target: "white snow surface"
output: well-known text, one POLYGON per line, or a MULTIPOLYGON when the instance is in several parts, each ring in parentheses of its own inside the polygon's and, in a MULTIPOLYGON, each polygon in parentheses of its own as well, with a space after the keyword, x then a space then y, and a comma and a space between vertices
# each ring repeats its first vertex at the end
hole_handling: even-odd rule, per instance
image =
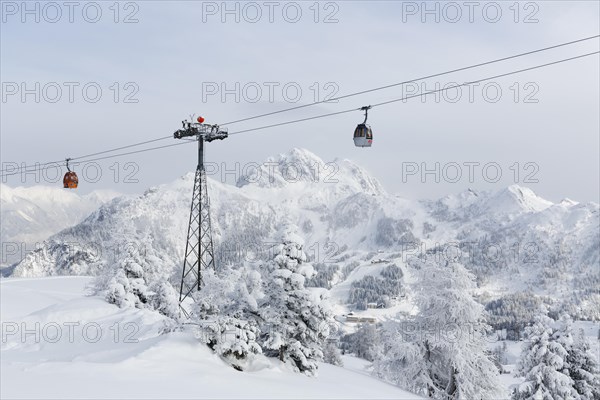
POLYGON ((44 278, 5 279, 0 282, 2 335, 1 356, 2 383, 0 393, 1 398, 44 398, 67 399, 94 398, 132 398, 155 399, 176 398, 269 399, 338 398, 351 399, 416 399, 420 397, 369 376, 364 361, 345 356, 348 369, 320 363, 318 377, 312 378, 289 370, 277 360, 261 357, 251 366, 250 371, 239 372, 227 365, 209 349, 198 341, 191 330, 162 333, 166 320, 154 312, 136 309, 121 309, 87 293, 91 277, 49 277, 44 278))

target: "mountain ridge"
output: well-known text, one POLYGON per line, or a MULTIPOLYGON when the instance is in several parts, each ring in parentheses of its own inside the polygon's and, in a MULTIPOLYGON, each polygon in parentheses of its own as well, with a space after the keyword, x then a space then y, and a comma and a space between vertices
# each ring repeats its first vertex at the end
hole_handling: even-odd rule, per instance
MULTIPOLYGON (((389 194, 363 169, 350 162, 341 161, 335 182, 326 182, 322 179, 282 181, 282 170, 277 167, 293 161, 299 163, 296 168, 327 164, 314 154, 302 149, 294 149, 287 155, 271 159, 275 185, 248 182, 234 186, 208 178, 215 251, 218 263, 241 263, 250 261, 260 252, 255 249, 272 240, 281 223, 297 225, 314 264, 323 268, 338 268, 334 278, 339 284, 342 269, 368 264, 379 258, 403 267, 407 257, 457 243, 469 255, 462 261, 477 277, 482 289, 496 295, 510 291, 515 278, 523 284, 513 290, 537 287, 539 293, 552 295, 572 289, 573 296, 592 297, 593 284, 600 281, 594 268, 600 241, 594 227, 598 226, 599 207, 596 203, 576 204, 552 203, 538 196, 530 189, 514 185, 495 191, 475 191, 470 189, 432 201, 412 201, 389 194), (492 257, 493 251, 500 252, 500 257, 492 257), (362 189, 366 181, 369 190, 362 189)), ((172 182, 148 189, 143 195, 116 198, 101 206, 80 223, 48 238, 41 249, 30 254, 16 266, 14 276, 33 276, 87 274, 94 275, 119 258, 125 244, 151 246, 165 256, 165 266, 176 280, 181 267, 189 214, 189 204, 194 175, 189 173, 172 182)))

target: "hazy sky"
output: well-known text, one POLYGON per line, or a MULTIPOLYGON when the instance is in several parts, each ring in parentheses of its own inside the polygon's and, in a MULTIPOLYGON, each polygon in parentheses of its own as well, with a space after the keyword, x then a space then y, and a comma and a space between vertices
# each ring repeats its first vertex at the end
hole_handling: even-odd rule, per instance
MULTIPOLYGON (((329 94, 339 95, 416 78, 600 33, 598 1, 472 2, 375 2, 371 1, 301 2, 242 2, 158 1, 108 2, 43 3, 2 2, 1 38, 1 154, 3 170, 17 164, 61 160, 172 134, 190 114, 202 114, 209 123, 220 123, 324 99, 329 94)), ((580 201, 599 201, 599 110, 599 56, 595 56, 499 79, 490 83, 374 108, 368 117, 376 138, 372 149, 355 148, 352 139, 353 129, 364 117, 358 112, 243 134, 209 145, 207 159, 231 170, 298 147, 308 148, 326 161, 344 157, 355 161, 376 176, 389 191, 408 198, 434 198, 468 189, 497 189, 515 183, 532 188, 539 195, 555 202, 567 197, 580 201), (435 171, 423 176, 422 169, 435 171)), ((195 168, 195 145, 190 144, 77 166, 83 193, 104 187, 130 193, 170 181, 195 168), (96 167, 101 168, 102 177, 95 183, 96 167)), ((230 132, 375 103, 460 82, 470 81, 598 50, 600 41, 596 40, 429 80, 230 126, 230 132)), ((35 184, 36 176, 32 175, 2 178, 10 186, 35 184)), ((172 138, 147 145, 152 146, 176 143, 172 138)), ((49 184, 56 171, 43 178, 40 183, 49 184)))

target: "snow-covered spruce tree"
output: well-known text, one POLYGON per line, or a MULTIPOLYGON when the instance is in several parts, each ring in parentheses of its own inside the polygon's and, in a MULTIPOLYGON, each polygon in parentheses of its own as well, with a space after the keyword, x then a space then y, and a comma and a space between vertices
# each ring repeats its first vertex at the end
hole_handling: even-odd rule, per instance
POLYGON ((383 356, 374 362, 374 373, 380 377, 391 381, 409 390, 432 398, 447 399, 485 399, 502 397, 502 393, 498 378, 498 371, 486 350, 486 335, 489 329, 484 319, 484 308, 472 298, 472 292, 475 288, 474 276, 458 263, 439 263, 432 259, 413 260, 413 266, 416 270, 415 301, 419 311, 414 318, 396 324, 392 328, 391 340, 386 340, 383 356))
POLYGON ((572 319, 566 314, 561 316, 558 326, 554 335, 559 343, 564 347, 567 352, 565 361, 567 370, 569 375, 573 381, 573 386, 582 399, 589 399, 600 400, 600 380, 598 366, 597 362, 590 351, 590 345, 585 336, 583 329, 576 335, 573 334, 572 319))
POLYGON ((578 334, 575 338, 573 346, 569 354, 568 360, 570 365, 570 370, 571 376, 574 381, 574 387, 583 399, 587 399, 600 400, 600 371, 598 363, 590 349, 590 344, 584 334, 584 330, 580 330, 578 334))
POLYGON ((427 357, 431 357, 427 342, 407 340, 401 331, 392 332, 386 343, 385 355, 375 360, 373 364, 373 370, 375 375, 382 379, 393 383, 407 390, 418 394, 427 395, 431 397, 435 394, 430 361, 427 357))
POLYGON ((495 347, 492 351, 492 355, 491 359, 492 359, 496 367, 501 374, 506 373, 506 371, 503 366, 503 364, 507 364, 508 362, 506 354, 507 354, 507 345, 506 341, 502 341, 502 344, 495 347))
POLYGON ((534 324, 525 330, 529 340, 524 344, 518 366, 517 376, 523 376, 526 380, 513 392, 512 399, 517 400, 556 400, 579 399, 580 397, 576 390, 568 368, 568 348, 572 342, 567 330, 558 330, 553 328, 553 321, 545 315, 541 314, 536 317, 534 324))
POLYGON ((569 355, 569 359, 571 376, 574 381, 574 386, 581 397, 587 399, 600 400, 600 369, 597 360, 591 352, 590 344, 584 334, 584 330, 580 330, 575 339, 572 350, 569 355))
POLYGON ((137 245, 127 245, 124 256, 114 264, 112 269, 111 267, 106 271, 112 276, 108 281, 105 294, 106 300, 110 303, 115 304, 122 308, 131 307, 144 308, 149 300, 149 296, 147 282, 150 268, 146 259, 137 245))
POLYGON ((319 361, 323 358, 322 349, 328 334, 328 323, 331 315, 324 298, 323 290, 305 288, 305 280, 314 276, 315 272, 312 266, 306 262, 306 256, 303 250, 302 239, 295 233, 293 228, 284 228, 278 236, 282 238, 280 244, 273 247, 274 258, 262 265, 263 279, 265 283, 265 296, 258 309, 266 327, 263 331, 263 349, 268 349, 282 361, 290 364, 297 370, 310 375, 316 375, 319 361))
POLYGON ((335 341, 328 340, 325 345, 323 349, 323 361, 330 364, 338 366, 343 366, 343 362, 340 351, 335 341))
POLYGON ((202 277, 203 285, 201 290, 193 294, 194 301, 193 314, 201 328, 201 339, 213 350, 237 370, 244 370, 249 360, 253 354, 260 354, 262 350, 257 340, 260 333, 257 299, 262 297, 262 284, 259 272, 243 267, 234 269, 229 266, 224 266, 217 272, 211 269, 203 271, 202 277))
POLYGON ((178 299, 179 295, 165 276, 163 279, 160 279, 151 284, 149 288, 150 294, 150 307, 164 315, 173 319, 179 319, 179 306, 178 299))
POLYGON ((380 339, 376 325, 368 323, 364 323, 357 326, 355 331, 352 335, 351 347, 349 350, 356 356, 372 362, 377 359, 381 352, 380 339))
POLYGON ((177 318, 177 294, 169 281, 169 269, 153 248, 151 236, 146 236, 141 240, 129 243, 118 256, 116 261, 96 278, 95 287, 97 293, 103 293, 106 300, 123 308, 130 307, 154 309, 171 318, 177 318))

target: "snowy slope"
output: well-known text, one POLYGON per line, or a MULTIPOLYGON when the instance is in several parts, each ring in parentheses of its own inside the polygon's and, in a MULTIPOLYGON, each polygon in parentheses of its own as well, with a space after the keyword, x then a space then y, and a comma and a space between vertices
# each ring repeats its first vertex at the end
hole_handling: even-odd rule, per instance
POLYGON ((2 223, 0 231, 0 241, 5 244, 0 261, 0 265, 8 265, 21 260, 24 252, 35 248, 35 244, 41 242, 51 235, 78 223, 100 206, 118 195, 118 193, 106 190, 96 191, 86 195, 79 195, 76 191, 63 189, 59 187, 40 186, 12 188, 0 183, 0 207, 2 223), (6 247, 6 243, 11 243, 10 247, 6 247), (12 244, 17 245, 17 251, 12 244))
MULTIPOLYGON (((371 260, 382 258, 403 268, 408 257, 437 248, 459 247, 468 255, 460 260, 476 274, 482 291, 493 297, 513 291, 531 290, 580 304, 592 310, 598 302, 600 234, 599 204, 581 204, 568 200, 555 204, 541 198, 529 189, 514 185, 498 191, 467 191, 447 196, 437 201, 411 201, 389 194, 362 168, 347 160, 326 163, 308 150, 294 149, 287 153, 267 159, 259 171, 241 178, 235 187, 208 178, 217 260, 222 263, 237 263, 256 259, 268 246, 278 226, 285 222, 295 222, 304 237, 306 251, 319 270, 324 264, 339 268, 330 283, 343 285, 332 291, 338 304, 345 304, 351 283, 369 274, 378 275, 381 269, 371 267, 371 260), (342 273, 343 269, 361 265, 360 273, 342 273)), ((94 274, 120 257, 126 245, 151 246, 164 255, 165 265, 176 279, 181 269, 193 176, 191 172, 172 183, 153 188, 138 197, 119 198, 102 206, 79 224, 49 238, 42 249, 31 254, 17 266, 14 276, 32 276, 94 274)))
POLYGON ((1 355, 2 384, 0 398, 144 398, 255 398, 300 399, 304 398, 385 399, 417 399, 417 396, 375 379, 360 370, 361 361, 350 362, 350 370, 321 363, 318 377, 312 378, 288 370, 276 360, 261 358, 254 364, 251 372, 239 372, 224 363, 210 350, 195 339, 191 331, 163 333, 164 320, 159 316, 146 310, 121 309, 85 292, 91 278, 79 277, 58 277, 50 278, 10 279, 0 282, 2 326, 6 340, 2 340, 1 355), (25 328, 35 333, 23 334, 25 328))

